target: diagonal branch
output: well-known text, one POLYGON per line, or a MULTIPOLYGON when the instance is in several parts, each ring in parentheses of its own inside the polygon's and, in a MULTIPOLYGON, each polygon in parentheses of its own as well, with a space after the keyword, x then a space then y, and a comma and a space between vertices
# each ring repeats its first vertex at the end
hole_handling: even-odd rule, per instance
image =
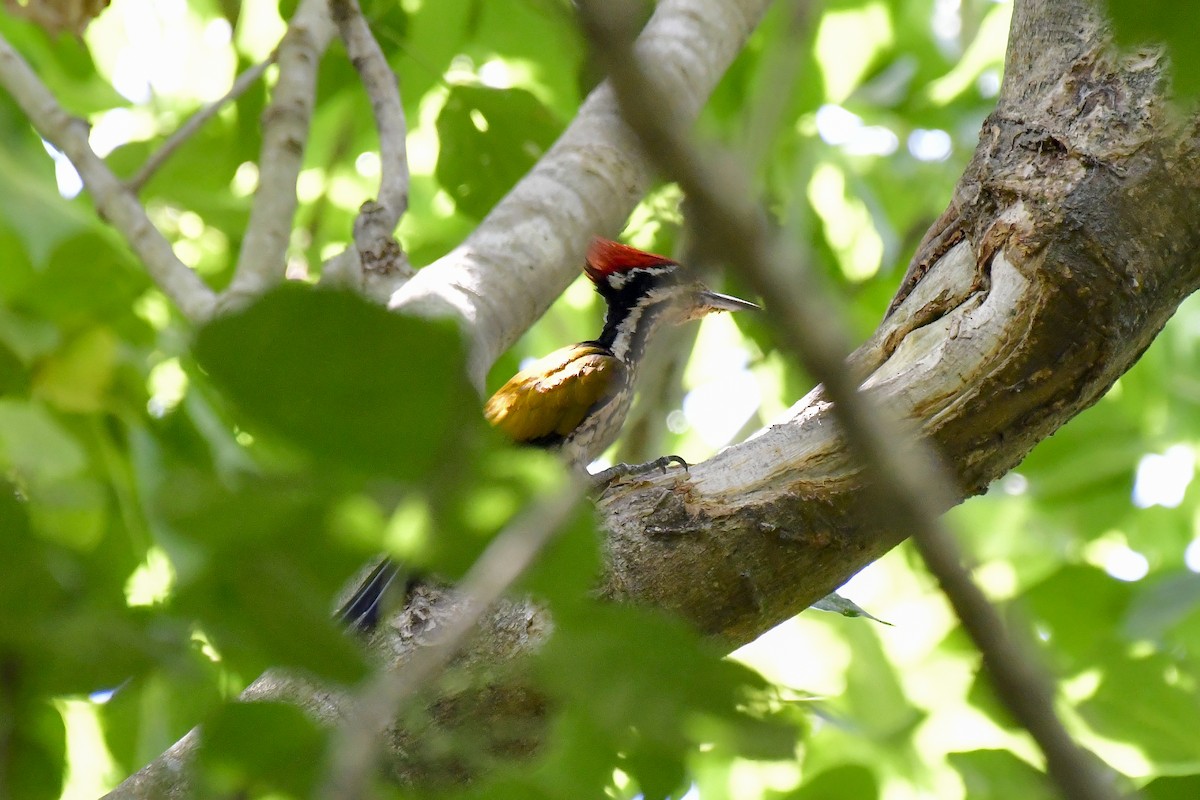
POLYGON ((41 135, 69 158, 92 197, 99 213, 121 233, 159 287, 191 321, 203 321, 212 315, 216 302, 214 292, 175 255, 170 244, 154 226, 134 194, 123 185, 90 146, 88 126, 84 120, 69 115, 20 55, 0 35, 0 83, 9 91, 41 135))
POLYGON ((263 114, 263 143, 258 163, 259 181, 232 282, 222 297, 222 305, 235 306, 257 296, 284 279, 286 258, 297 206, 296 185, 306 148, 315 98, 317 69, 321 58, 334 32, 327 11, 326 0, 302 0, 278 49, 279 76, 270 104, 263 114))
MULTIPOLYGON (((642 157, 630 132, 622 124, 608 83, 594 90, 556 143, 457 249, 420 272, 391 298, 391 307, 428 315, 457 317, 472 335, 470 374, 480 385, 491 364, 538 318, 578 273, 587 241, 594 234, 614 235, 653 179, 652 166, 642 157)), ((653 56, 652 73, 676 99, 677 112, 690 121, 697 116, 707 97, 770 5, 770 0, 661 0, 639 38, 638 49, 653 56)))
POLYGON ((594 50, 605 64, 625 118, 653 160, 686 191, 698 220, 697 229, 712 250, 738 265, 762 296, 769 299, 778 337, 821 382, 852 452, 860 459, 879 508, 886 508, 892 529, 910 533, 983 657, 985 667, 1008 710, 1032 735, 1046 758, 1048 772, 1066 798, 1088 800, 1116 797, 1112 773, 1073 741, 1053 709, 1053 688, 1027 651, 1017 646, 1006 631, 1003 622, 964 569, 955 542, 939 515, 956 493, 925 443, 907 435, 874 399, 858 389, 859 378, 847 366, 850 354, 846 331, 817 284, 801 269, 788 277, 777 266, 801 262, 782 242, 772 244, 764 222, 765 216, 752 200, 747 179, 730 163, 699 152, 687 139, 686 128, 671 111, 671 97, 646 73, 633 49, 630 8, 588 0, 578 6, 594 50))
POLYGON ((268 67, 276 61, 278 50, 274 50, 265 60, 248 68, 237 77, 225 95, 196 112, 167 139, 160 148, 151 155, 134 176, 125 181, 127 188, 135 194, 145 185, 170 157, 228 103, 238 98, 263 76, 268 67))

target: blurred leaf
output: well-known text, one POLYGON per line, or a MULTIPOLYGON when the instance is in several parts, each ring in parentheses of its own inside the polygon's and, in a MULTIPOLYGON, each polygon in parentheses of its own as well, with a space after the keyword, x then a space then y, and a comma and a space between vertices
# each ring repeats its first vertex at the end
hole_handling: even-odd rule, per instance
POLYGON ((96 412, 102 410, 106 394, 113 377, 118 341, 112 330, 106 327, 96 327, 82 333, 69 342, 57 353, 41 365, 34 377, 34 393, 62 411, 78 413, 96 412))
POLYGON ((521 89, 496 89, 478 86, 454 85, 436 122, 441 146, 437 167, 438 180, 455 201, 461 211, 481 219, 510 188, 527 172, 554 141, 562 126, 532 93, 521 89))
POLYGON ((209 792, 223 796, 281 792, 287 796, 300 797, 310 796, 325 759, 325 732, 293 705, 263 702, 235 702, 227 705, 205 725, 204 743, 200 750, 199 765, 209 792))
POLYGON ((103 483, 90 477, 76 477, 31 487, 31 517, 39 534, 47 539, 81 550, 89 550, 98 544, 105 531, 108 501, 103 483))
POLYGON ((248 479, 234 492, 198 476, 179 477, 161 502, 172 527, 190 539, 199 561, 181 565, 174 607, 201 622, 225 660, 249 676, 273 666, 295 666, 330 679, 348 683, 360 679, 365 669, 358 647, 331 620, 333 600, 342 582, 355 572, 362 554, 339 548, 337 539, 328 532, 332 487, 285 479, 248 479))
POLYGON ((1189 3, 1178 3, 1171 0, 1108 0, 1108 7, 1117 41, 1126 46, 1145 45, 1149 40, 1167 44, 1171 62, 1174 89, 1178 95, 1194 95, 1200 91, 1200 56, 1197 52, 1192 38, 1184 33, 1200 25, 1200 9, 1189 3))
POLYGON ((352 294, 285 284, 241 312, 216 319, 200 331, 193 347, 199 363, 250 418, 287 436, 320 459, 413 481, 430 477, 438 460, 462 458, 460 442, 483 426, 475 394, 465 378, 462 345, 451 325, 391 313, 352 294))
POLYGON ((811 779, 806 779, 800 787, 789 793, 772 795, 777 800, 874 800, 879 797, 878 778, 869 768, 859 765, 846 765, 822 771, 811 779))
POLYGON ((1200 700, 1191 681, 1179 680, 1179 667, 1165 656, 1154 655, 1137 659, 1118 658, 1105 664, 1101 682, 1094 694, 1080 705, 1079 711, 1093 728, 1103 736, 1136 745, 1150 758, 1173 769, 1200 770, 1200 727, 1194 723, 1200 716, 1200 700))
MULTIPOLYGON (((583 749, 623 753, 622 768, 635 780, 646 797, 664 797, 682 785, 689 743, 697 730, 706 731, 705 740, 711 741, 715 730, 728 730, 728 741, 762 742, 773 741, 764 751, 777 758, 792 752, 796 731, 783 724, 761 720, 747 712, 741 701, 766 687, 761 677, 741 665, 719 658, 718 652, 677 621, 631 607, 594 606, 585 612, 581 608, 559 620, 555 633, 537 660, 537 672, 546 685, 564 704, 567 729, 590 744, 560 745, 559 759, 566 759, 583 749)), ((560 761, 558 769, 565 769, 567 761, 560 761)))
POLYGON ((1174 776, 1157 778, 1140 789, 1140 796, 1146 800, 1193 800, 1200 796, 1200 775, 1190 775, 1186 776, 1174 776))
MULTIPOLYGON (((0 787, 8 797, 35 800, 59 798, 62 790, 63 773, 62 766, 65 753, 65 729, 59 712, 47 702, 39 702, 14 708, 11 697, 1 697, 0 701, 6 706, 4 715, 0 720, 0 733, 3 737, 4 746, 0 748, 0 775, 4 783, 0 787)), ((12 675, 6 675, 6 693, 12 690, 12 675)), ((0 652, 0 665, 5 658, 0 652)), ((8 665, 4 665, 6 673, 10 672, 8 665)))
POLYGON ((181 653, 170 671, 156 671, 122 684, 110 699, 99 707, 108 750, 126 772, 131 773, 153 760, 215 709, 222 699, 220 666, 201 654, 199 644, 194 643, 181 653))
POLYGON ((1112 648, 1119 622, 1131 600, 1132 592, 1130 585, 1117 580, 1095 567, 1068 565, 1022 594, 1022 607, 1026 609, 1035 627, 1046 636, 1051 646, 1047 652, 1059 670, 1069 673, 1090 666, 1112 648))
POLYGON ((966 752, 949 753, 948 759, 953 768, 959 772, 968 797, 972 800, 1011 800, 1016 797, 1025 800, 1054 800, 1057 796, 1045 775, 1007 750, 977 750, 966 752))
POLYGON ((148 276, 115 241, 115 234, 105 229, 102 233, 87 233, 69 238, 56 247, 45 267, 29 285, 20 302, 22 306, 67 327, 83 326, 98 321, 107 321, 130 315, 133 302, 149 285, 148 276))
POLYGON ((877 627, 845 622, 841 627, 844 637, 851 643, 853 655, 846 673, 846 691, 836 702, 836 707, 852 715, 861 730, 861 735, 880 743, 888 743, 895 747, 911 747, 912 732, 925 716, 925 712, 913 704, 906 696, 895 666, 889 661, 881 645, 877 627))
POLYGON ((1125 637, 1131 641, 1146 639, 1161 640, 1166 632, 1200 609, 1200 576, 1192 572, 1180 570, 1172 574, 1161 577, 1148 585, 1141 585, 1127 611, 1122 630, 1125 637))
POLYGON ((84 467, 86 460, 84 450, 41 404, 0 398, 0 457, 24 479, 40 483, 48 483, 74 475, 84 467))

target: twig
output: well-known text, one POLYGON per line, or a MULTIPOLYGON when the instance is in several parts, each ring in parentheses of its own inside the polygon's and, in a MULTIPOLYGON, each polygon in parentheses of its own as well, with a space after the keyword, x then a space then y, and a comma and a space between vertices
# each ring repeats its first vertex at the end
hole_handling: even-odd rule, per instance
POLYGON ((9 91, 41 135, 69 158, 91 195, 99 213, 121 233, 159 287, 177 306, 185 316, 194 321, 203 321, 213 314, 216 303, 214 292, 175 255, 170 244, 149 220, 143 207, 90 147, 87 122, 69 115, 20 55, 0 35, 0 83, 9 91))
POLYGON ((270 105, 263 114, 263 142, 259 159, 259 182, 231 284, 221 298, 222 305, 236 305, 256 296, 284 279, 287 250, 297 205, 296 185, 308 137, 315 96, 317 67, 334 31, 327 12, 326 0, 302 0, 277 51, 279 77, 270 105))
POLYGON ((406 122, 396 76, 362 14, 357 0, 330 0, 331 11, 350 58, 359 74, 370 100, 380 141, 381 177, 377 202, 388 210, 393 230, 408 207, 409 175, 406 147, 406 122))
POLYGON ((162 166, 170 156, 198 131, 228 103, 238 98, 260 79, 268 67, 275 62, 279 50, 274 50, 265 60, 247 69, 236 78, 231 87, 225 95, 197 111, 166 140, 161 147, 150 156, 134 176, 126 181, 126 187, 132 192, 136 194, 162 166))
POLYGON ((407 209, 410 179, 406 147, 407 128, 397 78, 362 14, 357 0, 330 0, 330 9, 351 60, 359 74, 370 100, 380 142, 381 175, 377 201, 364 202, 355 222, 353 251, 349 248, 322 265, 322 282, 351 286, 369 297, 383 302, 414 273, 394 234, 396 226, 407 209))
POLYGON ((398 669, 381 672, 363 689, 352 712, 331 745, 331 758, 319 796, 333 800, 355 800, 366 796, 384 739, 383 733, 395 717, 401 705, 429 684, 461 648, 491 605, 499 599, 526 570, 544 547, 567 521, 585 492, 588 484, 577 478, 559 495, 541 502, 514 519, 488 546, 464 577, 457 590, 462 599, 459 609, 445 620, 430 643, 420 649, 398 669))
POLYGON ((858 391, 858 379, 845 368, 850 340, 824 292, 801 272, 786 277, 772 265, 802 263, 782 242, 771 243, 761 211, 754 202, 745 176, 728 162, 702 156, 687 138, 668 97, 642 67, 634 48, 629 9, 625 3, 579 0, 579 11, 596 56, 605 64, 624 117, 653 161, 689 195, 710 249, 738 265, 760 294, 773 302, 768 306, 782 343, 799 355, 807 368, 822 381, 851 449, 857 453, 895 528, 911 533, 982 655, 1001 699, 1017 720, 1031 733, 1046 757, 1048 773, 1064 796, 1073 800, 1100 800, 1117 797, 1110 772, 1072 740, 1054 711, 1051 685, 1004 632, 1003 623, 963 569, 952 539, 939 516, 955 494, 926 446, 909 435, 864 393, 858 391))

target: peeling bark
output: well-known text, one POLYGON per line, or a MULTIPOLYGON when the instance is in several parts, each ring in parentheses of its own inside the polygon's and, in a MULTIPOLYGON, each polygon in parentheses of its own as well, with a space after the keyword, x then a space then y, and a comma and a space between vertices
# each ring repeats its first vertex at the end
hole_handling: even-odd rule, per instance
MULTIPOLYGON (((959 183, 950 206, 923 242, 882 326, 851 360, 878 401, 933 440, 964 498, 977 493, 1021 461, 1034 445, 1098 399, 1134 363, 1200 278, 1196 141, 1165 98, 1160 52, 1114 53, 1104 25, 1086 0, 1017 3, 1004 85, 997 110, 985 121, 976 154, 959 183)), ((811 604, 903 539, 874 512, 819 387, 765 432, 693 468, 686 481, 671 476, 613 489, 599 502, 609 535, 606 596, 667 608, 736 647, 811 604)))

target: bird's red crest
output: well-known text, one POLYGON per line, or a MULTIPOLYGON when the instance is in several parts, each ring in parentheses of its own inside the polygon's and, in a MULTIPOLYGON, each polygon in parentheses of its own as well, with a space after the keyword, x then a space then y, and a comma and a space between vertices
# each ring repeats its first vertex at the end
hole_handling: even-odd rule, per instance
POLYGON ((584 271, 593 282, 597 282, 607 276, 639 268, 649 268, 658 266, 675 265, 674 261, 663 256, 653 254, 613 241, 599 237, 593 237, 587 252, 584 271))

